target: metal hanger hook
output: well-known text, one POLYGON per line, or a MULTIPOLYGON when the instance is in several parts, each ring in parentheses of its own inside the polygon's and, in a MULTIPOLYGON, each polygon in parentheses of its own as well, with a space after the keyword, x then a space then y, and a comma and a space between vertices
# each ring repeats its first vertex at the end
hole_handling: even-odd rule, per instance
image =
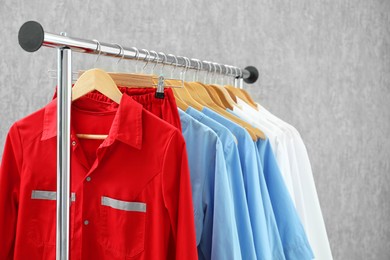
POLYGON ((160 72, 161 76, 163 73, 163 69, 164 71, 165 64, 167 61, 167 55, 164 53, 163 52, 159 52, 159 54, 163 56, 164 58, 162 61, 162 66, 160 72))
POLYGON ((188 58, 182 56, 178 56, 178 58, 182 58, 185 62, 185 66, 184 67, 180 73, 181 74, 181 78, 184 82, 185 80, 185 76, 188 66, 187 58, 188 60, 188 58))
POLYGON ((223 65, 226 69, 225 77, 226 76, 230 76, 228 75, 232 74, 232 67, 228 65, 223 65))
POLYGON ((120 52, 115 56, 120 56, 121 54, 121 58, 117 61, 117 64, 119 64, 119 62, 123 59, 125 54, 124 53, 124 49, 120 44, 114 43, 112 43, 120 48, 120 52))
POLYGON ((202 70, 203 70, 203 66, 202 62, 198 59, 191 59, 197 63, 196 71, 194 77, 194 81, 199 81, 199 71, 202 70))
MULTIPOLYGON (((173 57, 175 61, 175 65, 174 65, 172 70, 171 73, 171 78, 173 78, 173 74, 176 69, 176 68, 178 65, 178 60, 176 56, 172 54, 168 54, 167 56, 169 56, 173 57)), ((173 65, 173 61, 172 63, 169 65, 173 65)))
POLYGON ((234 68, 235 72, 234 76, 235 78, 239 76, 238 69, 237 67, 233 67, 232 66, 232 70, 234 68))
POLYGON ((178 58, 182 58, 185 62, 185 65, 180 74, 181 74, 182 80, 185 81, 185 76, 188 66, 187 58, 188 60, 188 58, 182 56, 178 56, 178 58))
POLYGON ((97 45, 96 51, 98 51, 98 55, 95 61, 95 65, 97 63, 101 55, 101 45, 99 41, 95 39, 91 40, 93 41, 98 44, 97 45))
POLYGON ((139 56, 139 52, 138 48, 134 47, 129 48, 133 50, 134 50, 135 54, 134 58, 136 59, 135 67, 136 73, 138 70, 138 66, 139 56))
POLYGON ((224 68, 225 66, 226 71, 225 74, 222 75, 222 78, 225 79, 226 78, 227 79, 227 83, 230 83, 228 81, 228 77, 230 70, 230 66, 226 65, 222 65, 224 68))
MULTIPOLYGON (((222 84, 220 85, 223 85, 223 78, 222 77, 223 73, 221 64, 217 63, 216 64, 219 68, 220 71, 219 71, 221 82, 222 80, 222 84)), ((218 77, 217 79, 217 84, 218 82, 218 77)))
POLYGON ((155 62, 154 66, 152 68, 152 74, 154 74, 154 70, 157 65, 158 65, 159 61, 159 56, 157 52, 153 50, 151 50, 150 53, 153 53, 155 55, 152 61, 153 62, 155 62))
MULTIPOLYGON (((217 79, 217 70, 216 63, 211 63, 212 66, 213 64, 214 71, 211 73, 214 74, 215 79, 216 77, 217 79)), ((214 76, 212 74, 211 76, 211 81, 213 82, 212 76, 214 76)), ((215 80, 214 82, 216 82, 215 80)))
POLYGON ((146 61, 146 62, 142 69, 142 71, 143 73, 145 69, 149 62, 150 53, 149 51, 145 49, 140 49, 143 51, 146 53, 147 53, 145 59, 144 57, 144 61, 146 61))
POLYGON ((208 80, 208 77, 211 72, 211 66, 210 62, 206 61, 203 61, 204 64, 205 62, 208 66, 208 69, 204 79, 205 84, 206 83, 208 83, 207 78, 208 80))
POLYGON ((189 58, 185 57, 182 57, 185 59, 186 63, 186 71, 185 72, 187 73, 191 65, 191 62, 189 58))

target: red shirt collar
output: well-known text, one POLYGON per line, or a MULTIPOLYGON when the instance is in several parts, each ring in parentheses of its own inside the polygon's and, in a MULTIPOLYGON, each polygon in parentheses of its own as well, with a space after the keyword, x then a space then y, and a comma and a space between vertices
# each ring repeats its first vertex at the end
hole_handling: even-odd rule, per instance
MULTIPOLYGON (((112 145, 115 139, 123 142, 137 149, 141 149, 142 145, 142 105, 133 100, 130 96, 123 94, 110 130, 108 136, 103 143, 104 146, 112 145)), ((45 108, 43 123, 43 131, 41 140, 45 140, 57 136, 57 98, 54 98, 45 108)), ((87 94, 86 98, 90 98, 87 94)), ((71 130, 74 135, 73 128, 72 130, 71 130)))

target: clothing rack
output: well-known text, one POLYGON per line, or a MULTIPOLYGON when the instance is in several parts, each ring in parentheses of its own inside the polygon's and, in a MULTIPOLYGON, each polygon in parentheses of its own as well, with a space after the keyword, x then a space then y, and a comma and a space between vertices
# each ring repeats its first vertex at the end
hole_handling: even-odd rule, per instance
POLYGON ((69 222, 70 200, 70 124, 71 98, 72 76, 72 64, 71 56, 72 52, 95 54, 119 58, 125 60, 139 60, 181 67, 188 69, 206 70, 211 71, 213 65, 215 71, 218 66, 220 74, 237 78, 241 78, 247 83, 254 83, 258 78, 259 74, 257 69, 253 66, 249 66, 244 69, 212 62, 208 62, 169 55, 160 56, 155 51, 140 50, 133 48, 122 47, 121 45, 76 38, 67 36, 66 33, 55 34, 44 31, 42 25, 34 21, 28 21, 21 26, 18 36, 20 46, 27 52, 34 52, 38 50, 43 46, 57 49, 57 82, 58 86, 57 125, 57 193, 56 248, 56 260, 69 260, 69 222), (151 53, 155 53, 152 58, 151 53))

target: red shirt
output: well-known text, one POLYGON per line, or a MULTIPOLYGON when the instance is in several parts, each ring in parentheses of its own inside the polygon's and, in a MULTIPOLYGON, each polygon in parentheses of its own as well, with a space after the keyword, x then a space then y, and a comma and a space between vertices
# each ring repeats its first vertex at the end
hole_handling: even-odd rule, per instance
MULTIPOLYGON (((123 95, 120 105, 118 109, 111 103, 96 102, 87 98, 82 98, 72 103, 71 170, 71 185, 72 199, 70 219, 71 259, 197 259, 190 180, 184 140, 179 130, 153 115, 127 95, 123 95), (74 133, 109 134, 105 141, 78 139, 74 133)), ((56 223, 56 203, 55 199, 56 183, 56 98, 44 108, 17 122, 12 126, 8 134, 0 170, 0 259, 55 259, 56 223)))

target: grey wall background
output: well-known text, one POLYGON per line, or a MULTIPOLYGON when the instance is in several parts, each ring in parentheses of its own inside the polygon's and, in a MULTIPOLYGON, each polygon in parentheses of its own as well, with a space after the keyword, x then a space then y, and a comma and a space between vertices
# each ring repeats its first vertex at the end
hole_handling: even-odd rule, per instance
MULTIPOLYGON (((275 114, 296 126, 305 140, 311 159, 316 182, 331 245, 335 259, 390 259, 390 187, 390 0, 330 0, 326 1, 312 0, 289 1, 285 0, 173 1, 55 1, 17 1, 3 0, 0 4, 1 37, 0 48, 0 146, 3 147, 7 131, 12 123, 45 105, 51 98, 56 81, 48 77, 47 69, 56 69, 56 52, 45 48, 32 55, 22 51, 17 42, 17 32, 22 23, 28 20, 36 20, 42 23, 48 32, 66 31, 69 35, 155 50, 245 67, 250 64, 257 66, 262 74, 260 81, 256 85, 246 87, 256 99, 275 114)), ((93 67, 94 58, 85 55, 74 55, 75 69, 93 67)), ((115 67, 115 60, 105 59, 102 63, 109 68, 115 67)))

